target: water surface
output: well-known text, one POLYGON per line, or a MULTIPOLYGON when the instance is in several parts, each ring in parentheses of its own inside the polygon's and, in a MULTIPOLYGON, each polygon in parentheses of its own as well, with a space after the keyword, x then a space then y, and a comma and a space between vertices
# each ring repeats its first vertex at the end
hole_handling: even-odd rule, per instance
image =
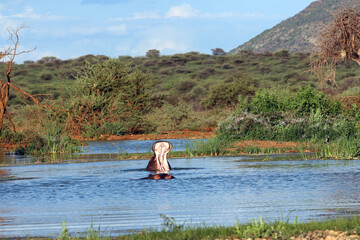
MULTIPOLYGON (((83 158, 91 158, 91 162, 82 162, 54 164, 18 165, 24 160, 16 160, 16 156, 4 156, 14 163, 6 167, 0 167, 0 237, 37 236, 47 236, 60 233, 62 220, 66 222, 71 232, 84 232, 92 224, 113 233, 112 236, 131 230, 141 230, 145 228, 160 228, 163 221, 158 214, 174 217, 178 223, 200 224, 233 225, 236 221, 247 222, 260 217, 275 219, 290 213, 290 218, 298 216, 301 221, 326 218, 345 212, 358 213, 360 208, 360 161, 341 161, 337 160, 317 161, 308 161, 294 160, 294 155, 289 155, 277 161, 263 161, 265 157, 250 157, 246 156, 224 157, 182 158, 169 160, 174 169, 171 173, 177 178, 169 180, 142 180, 149 174, 144 170, 148 160, 117 161, 113 155, 89 154, 82 154, 83 158)), ((278 157, 270 156, 266 160, 278 157)))

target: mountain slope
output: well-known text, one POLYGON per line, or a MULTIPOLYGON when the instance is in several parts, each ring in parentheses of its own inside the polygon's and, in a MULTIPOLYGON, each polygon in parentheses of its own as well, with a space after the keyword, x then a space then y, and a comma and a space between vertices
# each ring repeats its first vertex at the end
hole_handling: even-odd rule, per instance
POLYGON ((322 30, 325 24, 332 20, 331 14, 342 8, 352 8, 354 7, 360 9, 360 0, 319 0, 312 3, 302 11, 294 16, 283 21, 270 29, 266 30, 249 41, 230 51, 229 54, 237 54, 244 50, 250 50, 256 53, 263 52, 275 52, 284 49, 288 50, 291 52, 312 52, 318 35, 322 30))

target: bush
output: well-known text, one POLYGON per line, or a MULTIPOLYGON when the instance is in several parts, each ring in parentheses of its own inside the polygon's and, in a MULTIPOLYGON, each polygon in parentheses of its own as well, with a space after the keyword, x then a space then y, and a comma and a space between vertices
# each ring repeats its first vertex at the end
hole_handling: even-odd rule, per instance
POLYGON ((242 76, 232 76, 226 81, 219 83, 215 85, 211 86, 209 93, 202 101, 203 105, 208 108, 221 107, 232 107, 236 105, 238 101, 239 96, 252 96, 255 92, 255 87, 253 83, 252 83, 246 78, 242 76))
POLYGON ((353 137, 359 135, 359 126, 357 121, 349 115, 339 115, 342 108, 340 102, 336 101, 331 101, 322 93, 308 87, 298 89, 294 97, 290 92, 279 94, 279 91, 267 90, 258 91, 253 98, 245 97, 240 97, 237 110, 229 117, 223 120, 219 124, 219 133, 236 139, 249 139, 276 140, 288 141, 301 140, 309 140, 322 142, 327 138, 334 140, 343 138, 348 139, 353 137))
POLYGON ((118 59, 93 64, 87 63, 84 74, 77 76, 75 84, 69 89, 71 94, 69 107, 70 113, 70 117, 69 130, 76 134, 84 131, 86 135, 97 136, 107 133, 118 134, 126 132, 129 133, 140 133, 144 131, 146 123, 144 116, 150 109, 151 105, 151 98, 149 86, 152 80, 151 76, 135 70, 124 64, 118 59))

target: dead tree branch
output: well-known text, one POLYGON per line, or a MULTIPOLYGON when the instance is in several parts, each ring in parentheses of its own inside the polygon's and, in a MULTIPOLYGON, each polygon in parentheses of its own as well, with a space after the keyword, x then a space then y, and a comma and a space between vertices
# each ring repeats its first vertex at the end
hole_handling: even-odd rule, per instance
POLYGON ((360 66, 360 11, 355 9, 343 9, 333 15, 333 20, 318 37, 318 41, 316 45, 316 51, 311 56, 310 70, 318 77, 322 86, 323 86, 324 82, 329 81, 337 86, 335 79, 336 65, 342 62, 348 61, 352 61, 360 66))
POLYGON ((8 27, 9 39, 9 46, 0 52, 0 58, 3 62, 6 78, 0 81, 0 131, 3 126, 4 115, 10 123, 14 132, 16 131, 15 125, 10 116, 7 110, 8 103, 10 95, 10 89, 12 89, 16 92, 23 96, 24 100, 20 97, 21 101, 26 102, 24 99, 30 99, 39 107, 55 110, 63 111, 68 112, 67 110, 62 109, 49 105, 41 103, 35 96, 28 93, 13 85, 11 79, 11 73, 13 68, 13 64, 16 56, 33 51, 37 48, 26 51, 18 51, 19 46, 20 42, 19 33, 22 29, 26 28, 26 26, 22 25, 14 29, 15 28, 8 27))

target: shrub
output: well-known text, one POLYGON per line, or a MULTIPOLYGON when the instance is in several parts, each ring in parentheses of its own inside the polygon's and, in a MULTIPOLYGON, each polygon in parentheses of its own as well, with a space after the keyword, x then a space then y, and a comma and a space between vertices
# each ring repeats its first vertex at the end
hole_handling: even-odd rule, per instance
POLYGON ((49 71, 45 71, 41 72, 39 77, 40 77, 41 80, 45 81, 49 81, 53 79, 53 73, 49 71))
POLYGON ((342 109, 340 102, 336 101, 331 102, 329 98, 325 97, 325 94, 313 88, 308 85, 304 88, 299 88, 294 99, 291 104, 290 108, 294 108, 296 114, 301 116, 310 114, 310 112, 315 110, 319 108, 323 114, 330 115, 336 115, 340 113, 342 109))
POLYGON ((247 139, 252 138, 268 140, 280 140, 284 141, 303 140, 310 140, 322 142, 327 138, 334 140, 342 138, 349 139, 359 134, 359 127, 357 121, 353 121, 351 115, 339 115, 342 108, 340 102, 331 100, 325 97, 323 93, 307 87, 298 90, 294 96, 287 92, 283 92, 271 90, 264 90, 256 92, 255 96, 251 98, 247 97, 240 97, 238 106, 231 116, 223 120, 219 124, 219 133, 237 139, 247 139))
POLYGON ((178 85, 177 89, 179 93, 185 93, 191 91, 192 88, 198 84, 193 80, 183 80, 179 82, 178 85))
POLYGON ((122 61, 116 59, 114 60, 108 60, 101 63, 93 64, 86 63, 84 74, 76 76, 76 82, 70 90, 71 96, 71 101, 69 105, 70 113, 70 131, 79 131, 92 132, 94 128, 100 131, 96 134, 92 133, 89 135, 100 135, 110 131, 107 129, 111 126, 117 134, 124 132, 125 127, 126 132, 135 133, 144 132, 146 121, 143 117, 150 109, 151 103, 151 99, 149 87, 151 80, 151 76, 137 71, 122 63, 122 61), (116 124, 122 122, 122 124, 116 124))
POLYGON ((208 108, 221 107, 232 107, 236 105, 240 94, 242 96, 247 96, 255 94, 255 87, 253 83, 252 83, 246 78, 242 76, 232 76, 226 81, 219 83, 215 85, 211 86, 209 93, 206 98, 203 99, 202 102, 203 105, 208 108))
POLYGON ((148 50, 146 53, 146 57, 151 58, 159 58, 160 56, 160 51, 156 49, 150 49, 152 50, 148 50))

